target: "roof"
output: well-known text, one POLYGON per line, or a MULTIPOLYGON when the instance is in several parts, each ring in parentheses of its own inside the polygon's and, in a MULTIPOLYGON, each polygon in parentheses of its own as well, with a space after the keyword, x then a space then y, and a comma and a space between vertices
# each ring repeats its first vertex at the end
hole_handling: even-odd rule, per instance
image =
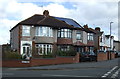
MULTIPOLYGON (((110 35, 105 35, 105 37, 109 38, 110 36, 110 35)), ((110 38, 114 38, 114 36, 111 36, 112 37, 110 38)))
POLYGON ((64 22, 68 24, 77 28, 81 28, 82 26, 78 24, 75 20, 67 18, 57 17, 53 17, 64 22))
POLYGON ((68 28, 73 29, 78 28, 82 28, 82 26, 77 23, 77 22, 72 19, 67 18, 63 18, 50 16, 45 17, 44 15, 36 14, 20 22, 14 27, 10 30, 10 31, 14 29, 17 25, 29 25, 33 26, 31 25, 38 26, 46 26, 54 28, 68 28))
POLYGON ((43 19, 37 22, 37 25, 50 26, 48 27, 59 28, 74 28, 74 27, 67 24, 61 21, 54 18, 50 16, 46 17, 43 19))
POLYGON ((57 44, 62 44, 60 45, 64 44, 67 44, 72 45, 72 39, 60 38, 57 39, 57 44))
POLYGON ((86 31, 88 33, 95 33, 96 35, 97 31, 91 28, 90 27, 89 29, 87 24, 82 27, 84 27, 84 31, 86 31))
POLYGON ((87 46, 94 46, 94 41, 88 41, 87 44, 87 46))
POLYGON ((78 41, 74 43, 73 44, 73 45, 78 46, 85 46, 87 45, 79 41, 78 41))
POLYGON ((42 15, 36 14, 20 22, 19 24, 32 25, 36 25, 38 21, 42 20, 43 18, 44 20, 44 16, 42 15))
POLYGON ((94 29, 90 28, 84 28, 84 30, 88 33, 97 33, 94 29))

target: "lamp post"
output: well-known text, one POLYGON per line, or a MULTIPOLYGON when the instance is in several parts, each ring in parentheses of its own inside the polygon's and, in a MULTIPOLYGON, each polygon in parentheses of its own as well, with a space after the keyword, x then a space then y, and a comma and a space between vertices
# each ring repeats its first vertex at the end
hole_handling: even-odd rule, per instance
POLYGON ((110 22, 110 50, 111 48, 111 24, 114 22, 110 22))

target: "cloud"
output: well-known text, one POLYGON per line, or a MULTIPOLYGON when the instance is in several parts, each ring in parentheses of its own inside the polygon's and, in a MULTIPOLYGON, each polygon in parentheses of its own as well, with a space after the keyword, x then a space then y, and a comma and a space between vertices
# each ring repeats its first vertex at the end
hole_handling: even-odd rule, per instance
POLYGON ((19 22, 35 14, 35 13, 39 13, 42 12, 42 8, 37 6, 37 5, 30 3, 19 3, 15 0, 10 0, 12 1, 8 0, 1 0, 0 3, 0 26, 1 24, 0 29, 0 42, 1 40, 0 44, 7 43, 9 43, 10 38, 10 34, 9 30, 13 27, 19 22))
POLYGON ((25 0, 24 1, 20 0, 0 0, 0 23, 2 26, 0 28, 1 29, 0 34, 0 44, 7 43, 9 39, 9 32, 10 28, 14 27, 17 23, 35 14, 42 14, 45 9, 49 10, 51 16, 63 17, 70 18, 74 19, 75 20, 82 25, 87 24, 91 27, 95 28, 95 26, 99 26, 104 30, 106 34, 109 34, 109 25, 110 21, 111 21, 115 22, 112 25, 114 30, 112 30, 113 34, 116 35, 115 37, 117 40, 117 31, 116 31, 118 24, 117 19, 118 11, 117 13, 118 6, 116 2, 101 2, 94 0, 91 1, 93 2, 87 2, 87 0, 83 1, 77 1, 79 0, 71 1, 66 0, 65 2, 71 2, 70 6, 74 6, 74 8, 68 8, 63 4, 62 4, 64 1, 59 2, 58 0, 54 1, 48 0, 49 1, 54 2, 44 6, 40 6, 42 1, 38 0, 34 1, 37 2, 38 2, 38 4, 30 3, 34 0, 31 1, 25 0))
POLYGON ((97 26, 101 27, 101 29, 106 33, 104 34, 109 34, 110 23, 111 21, 115 23, 112 24, 112 32, 113 34, 111 35, 115 35, 115 39, 118 40, 118 30, 117 32, 118 26, 118 3, 116 2, 96 2, 92 3, 84 2, 80 2, 73 5, 76 7, 76 10, 73 10, 71 14, 68 16, 70 16, 81 24, 84 25, 84 24, 88 24, 90 27, 95 28, 97 26))

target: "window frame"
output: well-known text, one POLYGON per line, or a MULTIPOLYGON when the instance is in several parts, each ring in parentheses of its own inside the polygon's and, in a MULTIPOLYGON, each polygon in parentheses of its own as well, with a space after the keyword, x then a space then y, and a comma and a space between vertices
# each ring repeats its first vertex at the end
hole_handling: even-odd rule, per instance
POLYGON ((77 40, 81 40, 82 38, 82 33, 79 31, 77 31, 76 34, 76 38, 77 40), (77 36, 78 34, 80 37, 79 39, 77 36))
POLYGON ((49 37, 53 37, 53 29, 50 27, 42 26, 38 26, 37 28, 36 26, 35 32, 35 36, 42 36, 49 37))
POLYGON ((87 33, 87 40, 92 41, 94 40, 94 34, 92 33, 87 33))
POLYGON ((30 26, 24 25, 22 25, 22 36, 30 36, 30 26), (27 34, 27 32, 28 32, 28 33, 27 34))
POLYGON ((43 54, 47 55, 49 51, 50 52, 52 53, 53 49, 52 51, 53 48, 53 45, 51 44, 36 44, 35 47, 36 53, 39 55, 45 55, 43 54), (42 51, 37 51, 40 49, 42 51))
POLYGON ((59 28, 57 37, 60 38, 72 38, 72 30, 70 29, 60 29, 59 28))

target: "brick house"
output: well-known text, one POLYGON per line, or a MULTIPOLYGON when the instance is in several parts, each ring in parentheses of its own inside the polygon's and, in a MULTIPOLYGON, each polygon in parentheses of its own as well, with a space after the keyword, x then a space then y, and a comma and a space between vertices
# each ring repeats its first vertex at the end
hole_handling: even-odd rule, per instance
MULTIPOLYGON (((106 44, 102 45, 104 44, 101 43, 100 38, 104 36, 104 37, 106 40, 106 37, 103 32, 100 31, 100 28, 96 27, 98 28, 93 29, 88 27, 88 25, 84 25, 83 27, 74 20, 72 19, 59 17, 51 16, 49 15, 49 11, 47 10, 46 9, 43 13, 43 15, 37 14, 34 15, 20 22, 10 30, 10 42, 12 50, 16 51, 20 54, 22 55, 26 55, 28 58, 31 57, 35 56, 39 56, 50 53, 55 53, 57 50, 66 51, 70 50, 72 48, 77 52, 92 51, 96 52, 97 54, 97 50, 100 50, 102 46, 106 47, 105 46, 106 44)), ((106 42, 105 40, 103 41, 106 42)), ((108 45, 107 47, 109 47, 108 45)))
POLYGON ((70 50, 71 47, 76 49, 76 47, 79 47, 81 49, 80 51, 84 49, 83 47, 87 40, 85 39, 87 38, 81 35, 84 35, 85 31, 83 31, 83 28, 75 21, 71 19, 67 18, 62 18, 58 17, 50 16, 48 11, 46 9, 43 13, 43 15, 37 14, 34 15, 20 22, 10 30, 10 41, 11 47, 12 49, 17 51, 22 55, 26 55, 27 57, 28 58, 32 56, 47 54, 50 52, 54 53, 56 50, 60 50, 65 51, 70 50))
POLYGON ((114 36, 109 37, 111 36, 109 35, 105 35, 104 31, 101 31, 99 27, 97 27, 95 28, 96 32, 99 31, 97 34, 98 34, 98 40, 97 38, 98 44, 98 50, 103 51, 113 50, 114 48, 113 44, 114 38, 114 36), (110 42, 111 42, 111 49, 110 46, 110 42), (111 40, 111 41, 110 41, 110 40, 111 40))
POLYGON ((120 41, 113 40, 115 41, 113 43, 115 51, 120 51, 120 41))

